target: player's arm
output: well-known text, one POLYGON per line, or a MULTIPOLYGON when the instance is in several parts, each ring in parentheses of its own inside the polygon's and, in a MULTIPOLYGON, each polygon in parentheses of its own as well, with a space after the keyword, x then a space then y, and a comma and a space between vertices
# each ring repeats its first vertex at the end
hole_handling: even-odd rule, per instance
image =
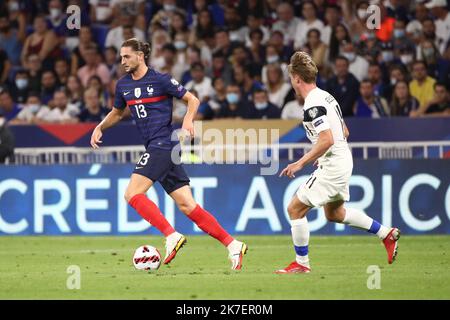
POLYGON ((345 122, 343 122, 343 126, 344 134, 345 139, 348 139, 349 135, 349 131, 347 126, 346 126, 345 122))
POLYGON ((90 142, 91 146, 95 149, 99 148, 98 143, 102 143, 101 138, 103 134, 103 131, 115 125, 119 122, 120 122, 123 117, 124 111, 126 109, 113 108, 107 115, 95 128, 91 136, 91 140, 90 142))
POLYGON ((200 102, 198 98, 194 95, 188 91, 183 95, 182 100, 187 103, 187 111, 184 117, 182 128, 183 129, 187 130, 192 138, 194 137, 194 128, 193 121, 197 112, 200 102))
POLYGON ((280 177, 285 175, 291 178, 295 178, 295 173, 300 170, 308 164, 315 161, 327 152, 327 151, 334 143, 333 135, 330 129, 325 129, 327 130, 321 131, 318 135, 318 140, 316 144, 314 144, 312 149, 308 152, 300 159, 294 163, 290 164, 281 172, 280 177))

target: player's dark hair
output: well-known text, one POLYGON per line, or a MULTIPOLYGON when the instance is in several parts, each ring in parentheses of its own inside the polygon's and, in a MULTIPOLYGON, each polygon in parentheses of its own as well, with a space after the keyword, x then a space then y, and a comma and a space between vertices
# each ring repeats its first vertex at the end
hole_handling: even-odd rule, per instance
POLYGON ((147 62, 149 58, 151 49, 150 43, 144 42, 136 38, 131 38, 127 40, 122 44, 122 47, 128 47, 132 48, 133 51, 140 52, 138 51, 143 52, 144 56, 144 60, 147 62))

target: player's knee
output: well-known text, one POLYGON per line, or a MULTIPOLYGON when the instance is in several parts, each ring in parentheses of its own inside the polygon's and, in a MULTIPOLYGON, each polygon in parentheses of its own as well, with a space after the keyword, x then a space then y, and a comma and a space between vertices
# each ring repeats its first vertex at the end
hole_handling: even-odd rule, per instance
POLYGON ((300 212, 299 211, 295 206, 296 205, 289 204, 287 209, 289 216, 291 220, 300 218, 298 216, 300 212))
POLYGON ((341 223, 343 219, 339 216, 338 212, 334 212, 330 213, 327 213, 325 214, 326 218, 329 222, 332 222, 341 223))
POLYGON ((195 208, 197 204, 194 202, 188 201, 184 201, 179 203, 178 202, 178 206, 181 212, 182 212, 186 215, 189 215, 195 208))
POLYGON ((131 191, 132 190, 126 190, 124 196, 125 201, 128 203, 129 203, 132 198, 136 195, 136 193, 131 191))

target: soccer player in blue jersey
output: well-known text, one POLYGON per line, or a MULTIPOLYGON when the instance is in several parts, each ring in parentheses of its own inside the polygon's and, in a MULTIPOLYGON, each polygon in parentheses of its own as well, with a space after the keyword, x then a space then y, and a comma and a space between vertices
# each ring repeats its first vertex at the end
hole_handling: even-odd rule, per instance
POLYGON ((222 243, 228 250, 233 269, 238 270, 242 269, 242 259, 247 250, 246 244, 235 239, 227 233, 213 216, 197 204, 193 198, 189 184, 189 179, 181 164, 175 164, 171 158, 172 150, 175 144, 171 140, 173 129, 171 124, 172 120, 172 101, 173 97, 181 99, 187 103, 187 111, 182 126, 193 138, 194 134, 193 120, 199 105, 199 100, 168 74, 159 73, 145 65, 150 53, 150 45, 135 38, 126 40, 120 49, 121 63, 128 74, 118 80, 115 93, 115 101, 113 109, 94 130, 91 137, 91 144, 94 149, 99 148, 103 131, 115 125, 122 119, 124 111, 128 107, 135 121, 139 131, 145 143, 146 151, 138 161, 132 175, 125 193, 125 199, 142 217, 166 236, 166 255, 163 263, 168 264, 186 242, 186 238, 175 230, 166 219, 154 202, 147 198, 146 193, 153 184, 158 181, 164 189, 175 201, 179 209, 201 229, 222 243))

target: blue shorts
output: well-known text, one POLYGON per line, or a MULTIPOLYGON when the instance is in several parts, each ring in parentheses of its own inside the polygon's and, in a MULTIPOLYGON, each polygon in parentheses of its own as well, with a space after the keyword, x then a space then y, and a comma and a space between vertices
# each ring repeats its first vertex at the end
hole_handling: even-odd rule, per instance
POLYGON ((145 176, 154 182, 158 181, 167 193, 169 194, 183 186, 188 185, 190 181, 184 169, 181 164, 175 164, 172 162, 171 155, 172 150, 167 150, 149 147, 137 162, 133 173, 145 176))

